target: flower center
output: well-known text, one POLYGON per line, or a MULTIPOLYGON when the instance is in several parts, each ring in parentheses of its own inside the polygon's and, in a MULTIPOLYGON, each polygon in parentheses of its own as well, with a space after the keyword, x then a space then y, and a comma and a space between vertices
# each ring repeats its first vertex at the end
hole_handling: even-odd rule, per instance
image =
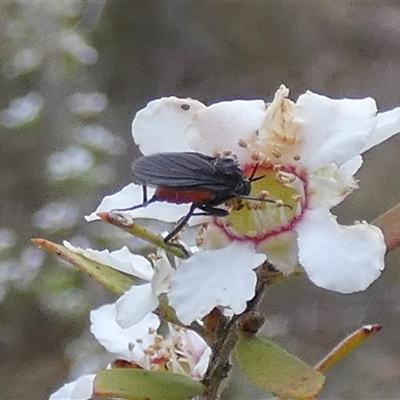
MULTIPOLYGON (((294 168, 275 165, 259 165, 254 178, 261 178, 252 182, 250 197, 257 200, 241 199, 234 199, 227 204, 232 209, 228 217, 215 219, 215 224, 222 229, 231 240, 239 240, 252 241, 258 243, 269 237, 278 235, 292 229, 295 223, 300 219, 307 204, 307 189, 306 178, 294 173, 294 168)), ((256 166, 248 165, 243 171, 249 177, 256 166)))

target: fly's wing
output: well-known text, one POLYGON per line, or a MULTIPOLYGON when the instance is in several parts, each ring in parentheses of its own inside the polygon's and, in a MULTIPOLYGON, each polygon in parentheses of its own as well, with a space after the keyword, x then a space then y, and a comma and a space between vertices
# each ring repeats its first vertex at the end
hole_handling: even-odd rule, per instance
POLYGON ((218 168, 215 165, 216 158, 193 152, 182 152, 178 153, 160 153, 142 157, 133 164, 133 182, 139 184, 156 187, 161 186, 186 189, 189 188, 195 188, 199 190, 210 190, 212 191, 225 190, 231 186, 227 182, 226 175, 218 168))

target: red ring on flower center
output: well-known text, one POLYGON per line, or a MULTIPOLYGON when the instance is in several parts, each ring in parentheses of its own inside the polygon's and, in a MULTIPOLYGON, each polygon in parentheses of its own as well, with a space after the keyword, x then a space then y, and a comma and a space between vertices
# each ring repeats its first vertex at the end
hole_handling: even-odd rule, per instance
MULTIPOLYGON (((264 178, 252 183, 251 197, 259 197, 263 191, 268 191, 270 194, 268 198, 292 206, 293 209, 275 204, 250 200, 243 200, 245 207, 238 210, 232 210, 227 218, 214 218, 213 223, 232 241, 252 242, 258 244, 270 238, 274 238, 284 233, 292 231, 296 225, 302 218, 309 204, 309 193, 307 177, 305 173, 300 173, 292 166, 266 166, 260 165, 257 169, 256 177, 264 176, 264 178)), ((244 169, 245 175, 250 175, 254 169, 254 165, 247 165, 244 169)))

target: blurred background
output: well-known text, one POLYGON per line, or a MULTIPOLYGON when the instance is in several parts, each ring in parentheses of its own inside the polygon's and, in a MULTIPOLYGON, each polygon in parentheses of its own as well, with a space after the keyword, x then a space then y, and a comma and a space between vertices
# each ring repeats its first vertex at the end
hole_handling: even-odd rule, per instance
MULTIPOLYGON (((219 2, 27 1, 0 2, 0 144, 0 399, 45 399, 64 382, 103 367, 106 361, 100 348, 87 330, 89 310, 113 300, 112 296, 94 282, 30 244, 31 237, 44 237, 60 243, 64 238, 84 247, 119 249, 129 239, 116 229, 100 222, 86 223, 83 217, 93 211, 102 198, 129 183, 131 162, 139 154, 131 138, 130 125, 134 114, 154 98, 171 95, 196 98, 207 104, 234 98, 270 100, 281 82, 289 86, 293 101, 307 89, 336 98, 375 98, 381 112, 400 105, 400 3, 391 1, 349 2, 324 1, 314 2, 219 2)), ((399 250, 387 256, 387 267, 382 277, 363 293, 343 296, 316 288, 303 277, 294 277, 270 289, 265 298, 264 309, 267 318, 264 333, 311 365, 315 363, 340 340, 363 324, 382 323, 385 328, 350 357, 330 371, 321 399, 400 398, 400 309, 399 250)), ((365 165, 359 173, 360 189, 336 209, 340 223, 350 223, 356 220, 373 220, 399 201, 400 136, 365 154, 365 165)), ((267 399, 265 393, 260 392, 238 375, 224 394, 224 399, 267 399)))

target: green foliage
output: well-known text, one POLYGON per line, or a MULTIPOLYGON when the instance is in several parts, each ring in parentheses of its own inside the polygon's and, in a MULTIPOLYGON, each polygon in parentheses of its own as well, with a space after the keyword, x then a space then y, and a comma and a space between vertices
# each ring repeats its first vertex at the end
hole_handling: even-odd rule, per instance
POLYGON ((131 400, 186 400, 202 393, 205 387, 202 384, 188 377, 170 372, 150 371, 135 369, 114 369, 100 372, 95 379, 94 388, 94 395, 100 397, 112 397, 131 400))
POLYGON ((112 292, 118 294, 122 294, 130 288, 135 283, 132 278, 106 265, 102 264, 82 255, 74 253, 63 246, 59 245, 43 239, 33 239, 33 242, 49 252, 55 254, 62 259, 70 263, 83 272, 94 279, 112 292))
POLYGON ((275 395, 287 398, 304 399, 315 397, 321 389, 325 380, 324 376, 302 361, 275 344, 267 340, 259 338, 255 336, 242 335, 239 340, 236 347, 236 356, 239 365, 244 375, 255 385, 275 395))

